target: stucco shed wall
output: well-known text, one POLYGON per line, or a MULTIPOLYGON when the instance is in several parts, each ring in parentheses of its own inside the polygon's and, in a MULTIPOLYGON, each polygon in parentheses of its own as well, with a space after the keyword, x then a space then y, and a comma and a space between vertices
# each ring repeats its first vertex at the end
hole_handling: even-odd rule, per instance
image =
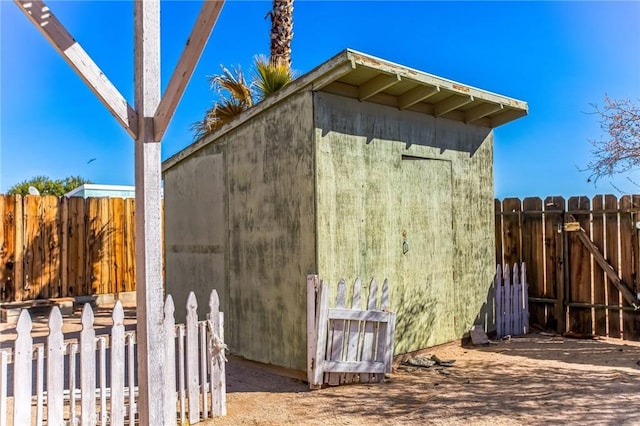
POLYGON ((385 278, 389 278, 392 310, 397 311, 396 353, 402 353, 458 339, 469 330, 485 301, 494 273, 493 184, 493 135, 489 129, 319 92, 314 94, 318 243, 318 274, 335 285, 342 276, 351 281, 358 276, 368 283, 373 276, 380 282, 385 278))
MULTIPOLYGON (((191 287, 195 287, 200 300, 205 304, 211 288, 217 288, 222 297, 221 307, 225 314, 225 337, 232 353, 253 360, 299 370, 306 370, 306 274, 315 271, 315 228, 314 207, 312 94, 308 92, 299 92, 270 108, 204 147, 165 172, 166 262, 167 291, 182 300, 191 287)), ((199 309, 202 318, 206 311, 204 307, 199 309)))

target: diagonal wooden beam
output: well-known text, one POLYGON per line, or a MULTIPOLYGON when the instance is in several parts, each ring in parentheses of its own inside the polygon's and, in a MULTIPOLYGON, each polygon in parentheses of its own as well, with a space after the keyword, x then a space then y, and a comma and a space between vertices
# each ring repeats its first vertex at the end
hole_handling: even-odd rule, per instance
POLYGON ((66 61, 70 65, 133 138, 137 138, 138 132, 138 118, 136 112, 86 52, 58 20, 47 5, 43 1, 37 0, 26 1, 22 0, 14 0, 16 4, 66 61))
POLYGON ((358 89, 358 98, 361 102, 365 100, 400 82, 401 78, 398 74, 386 75, 388 74, 381 74, 369 80, 361 85, 358 89))
POLYGON ((441 116, 456 109, 465 105, 473 101, 475 99, 471 96, 465 95, 466 96, 453 95, 435 104, 434 109, 434 114, 437 116, 441 116))
POLYGON ((154 116, 155 140, 161 140, 198 62, 222 8, 224 4, 224 0, 205 0, 184 48, 180 58, 154 116))
POLYGON ((437 86, 419 86, 403 94, 398 97, 398 107, 401 111, 424 100, 440 92, 440 88, 437 86))

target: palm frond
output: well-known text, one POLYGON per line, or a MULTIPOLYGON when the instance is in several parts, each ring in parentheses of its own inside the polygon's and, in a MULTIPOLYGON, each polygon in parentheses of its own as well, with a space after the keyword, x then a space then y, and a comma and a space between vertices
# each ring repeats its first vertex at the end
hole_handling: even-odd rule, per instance
POLYGON ((249 106, 253 105, 253 100, 250 85, 247 84, 242 71, 240 67, 235 67, 230 70, 222 65, 222 74, 218 75, 210 76, 210 82, 212 87, 219 93, 225 90, 229 92, 232 97, 236 99, 241 103, 247 104, 249 106))
POLYGON ((255 68, 253 78, 258 97, 261 100, 273 94, 285 86, 293 80, 293 76, 289 66, 281 62, 276 63, 270 62, 264 55, 259 55, 254 58, 255 68))

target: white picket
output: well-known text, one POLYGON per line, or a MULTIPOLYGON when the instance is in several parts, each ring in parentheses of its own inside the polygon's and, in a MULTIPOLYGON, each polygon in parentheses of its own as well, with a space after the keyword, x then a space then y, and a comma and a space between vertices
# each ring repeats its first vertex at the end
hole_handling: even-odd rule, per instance
POLYGON ((497 265, 496 269, 495 284, 496 310, 496 331, 499 338, 504 335, 504 301, 503 303, 504 295, 503 278, 502 273, 502 269, 501 265, 497 265))
POLYGON ((209 312, 207 316, 209 323, 209 332, 212 336, 207 340, 210 356, 210 379, 212 414, 214 416, 222 416, 226 415, 226 390, 224 352, 221 357, 218 351, 224 351, 223 315, 219 310, 220 300, 215 288, 210 294, 209 303, 209 312))
POLYGON ((62 330, 63 321, 60 309, 55 305, 50 314, 48 323, 49 329, 49 334, 47 340, 47 346, 48 350, 47 359, 47 423, 53 425, 59 425, 63 423, 63 417, 64 369, 60 367, 64 365, 64 354, 65 350, 64 337, 62 330))
POLYGON ((35 348, 36 354, 36 426, 42 426, 43 422, 44 400, 44 346, 38 346, 35 348))
POLYGON ((196 298, 194 293, 190 292, 188 297, 186 306, 187 310, 186 319, 186 368, 188 404, 188 420, 190 425, 199 422, 200 418, 200 413, 198 399, 199 399, 198 358, 198 329, 197 306, 196 298))
POLYGON ((129 333, 127 336, 128 378, 129 406, 128 414, 129 420, 129 425, 131 426, 135 425, 135 414, 136 410, 135 403, 135 355, 135 336, 133 333, 129 333))
POLYGON ((165 341, 165 359, 167 360, 165 385, 167 388, 165 392, 167 402, 165 405, 165 410, 164 420, 165 424, 173 425, 177 424, 176 411, 176 372, 174 360, 176 356, 175 345, 175 319, 174 315, 175 309, 172 297, 167 294, 164 307, 164 318, 163 322, 165 341))
POLYGON ((523 261, 521 269, 521 280, 523 292, 522 298, 523 302, 523 307, 524 307, 522 315, 523 329, 524 334, 527 334, 529 331, 529 310, 528 305, 529 307, 528 298, 529 298, 528 294, 528 283, 526 273, 526 265, 523 261))
POLYGON ((511 309, 512 294, 511 275, 509 265, 505 265, 504 270, 504 299, 503 297, 504 304, 504 331, 505 335, 510 335, 513 333, 512 326, 512 307, 511 309))
MULTIPOLYGON (((364 331, 361 361, 368 362, 374 361, 375 341, 375 324, 370 321, 366 321, 364 327, 364 331)), ((374 277, 371 282, 369 288, 369 295, 367 303, 367 310, 376 310, 377 296, 377 282, 374 277)), ((360 382, 370 382, 370 374, 360 374, 360 382)))
POLYGON ((14 381, 13 385, 14 393, 13 421, 15 426, 31 425, 31 419, 32 355, 33 340, 31 335, 32 323, 28 311, 23 309, 20 313, 16 328, 17 336, 14 348, 14 381))
POLYGON ((106 392, 107 388, 106 383, 106 352, 107 340, 105 336, 101 336, 98 338, 99 358, 99 366, 100 388, 100 425, 106 425, 108 417, 106 406, 106 392))
POLYGON ((112 314, 111 345, 111 360, 110 383, 111 387, 110 402, 111 424, 115 426, 123 426, 125 414, 124 394, 125 384, 125 340, 124 313, 121 302, 117 301, 114 307, 112 314))
MULTIPOLYGON (((345 320, 330 320, 330 326, 332 331, 327 348, 327 359, 334 361, 342 360, 343 353, 345 320)), ((346 308, 346 283, 344 279, 341 279, 338 284, 338 289, 336 303, 336 308, 346 308)), ((327 382, 332 386, 339 385, 341 381, 344 382, 343 373, 329 373, 327 382)))
POLYGON ((315 357, 313 381, 310 385, 312 389, 321 387, 323 380, 322 381, 324 370, 323 372, 324 357, 326 348, 327 338, 328 303, 329 299, 329 285, 321 280, 320 283, 317 299, 318 301, 316 313, 317 342, 316 346, 315 357))
MULTIPOLYGON (((388 347, 388 343, 386 338, 388 334, 388 328, 389 324, 385 322, 378 323, 377 347, 374 359, 376 361, 383 361, 389 368, 391 364, 388 359, 387 349, 388 347)), ((380 303, 380 311, 388 312, 390 308, 390 300, 388 284, 388 280, 385 279, 382 286, 382 291, 380 303)), ((376 381, 381 383, 384 379, 384 374, 375 374, 376 381)), ((384 372, 391 372, 390 370, 384 372)))
POLYGON ((523 327, 522 322, 522 312, 523 308, 522 303, 522 287, 520 281, 519 268, 517 262, 513 267, 513 283, 512 296, 513 318, 513 322, 514 324, 512 334, 515 335, 521 335, 523 327))
POLYGON ((76 403, 76 376, 77 378, 76 369, 76 362, 78 347, 77 343, 72 343, 69 347, 69 376, 70 398, 70 421, 71 425, 75 426, 77 424, 76 403))
POLYGON ((91 426, 96 424, 95 402, 96 380, 96 335, 93 327, 94 317, 90 304, 85 303, 82 313, 82 330, 80 334, 80 375, 81 397, 81 421, 82 426, 91 426))
POLYGON ((8 375, 7 377, 8 369, 8 363, 9 353, 6 351, 0 351, 0 426, 7 426, 7 413, 8 409, 7 404, 7 399, 8 375))
MULTIPOLYGON (((125 333, 123 307, 118 301, 113 309, 110 333, 96 337, 93 311, 88 303, 83 308, 81 320, 82 328, 78 342, 64 340, 62 315, 57 307, 53 308, 48 320, 49 330, 46 345, 34 346, 31 334, 32 326, 30 315, 26 310, 22 312, 16 328, 17 336, 13 349, 14 374, 13 387, 13 425, 30 425, 35 412, 34 424, 58 425, 67 423, 64 418, 64 372, 65 348, 68 348, 69 364, 68 370, 69 394, 69 425, 77 425, 79 417, 81 425, 125 425, 125 397, 128 392, 128 425, 136 424, 136 403, 137 393, 135 385, 135 332, 125 333), (32 381, 35 377, 35 411, 32 407, 32 381), (78 377, 76 363, 79 352, 80 393, 77 388, 78 377), (80 412, 76 406, 78 395, 80 399, 80 412), (110 366, 107 354, 107 347, 110 352, 110 366), (107 381, 107 367, 111 372, 107 381)), ((189 312, 187 326, 175 326, 173 301, 169 296, 165 304, 163 326, 166 340, 164 348, 168 365, 163 368, 169 377, 167 381, 169 402, 165 415, 165 424, 176 424, 176 379, 175 362, 178 355, 181 400, 180 419, 193 424, 203 419, 226 414, 226 398, 224 326, 224 315, 219 310, 219 300, 215 289, 210 297, 207 321, 197 322, 195 296, 189 299, 189 312), (186 365, 189 410, 185 410, 185 361, 186 365), (179 349, 176 355, 176 328, 179 349), (200 396, 202 400, 202 412, 200 408, 200 396), (193 387, 194 383, 196 387, 194 398, 193 387)), ((7 373, 11 352, 0 351, 0 426, 4 426, 7 421, 8 386, 7 373)))
MULTIPOLYGON (((358 359, 358 352, 360 329, 361 322, 357 320, 350 320, 348 323, 347 362, 356 362, 358 359)), ((361 286, 361 281, 358 277, 354 283, 351 307, 352 310, 361 310, 361 300, 360 296, 361 286)), ((345 383, 351 383, 360 376, 353 373, 347 373, 345 376, 345 383)))
POLYGON ((317 338, 315 325, 316 313, 316 296, 318 288, 318 275, 308 275, 307 278, 307 379, 309 383, 313 383, 313 370, 317 338))

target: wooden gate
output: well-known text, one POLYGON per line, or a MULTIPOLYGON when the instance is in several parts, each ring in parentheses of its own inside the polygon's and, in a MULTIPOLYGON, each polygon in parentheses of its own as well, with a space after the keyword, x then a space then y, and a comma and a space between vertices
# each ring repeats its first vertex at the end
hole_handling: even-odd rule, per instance
POLYGON ((613 195, 597 195, 591 199, 583 196, 571 197, 566 201, 563 197, 529 198, 496 200, 496 255, 498 263, 509 264, 526 262, 529 287, 530 320, 532 325, 565 333, 590 334, 636 340, 640 338, 640 316, 638 306, 640 259, 639 230, 640 214, 640 195, 629 195, 618 198, 613 195))
POLYGON ((330 287, 328 283, 319 280, 317 275, 309 275, 307 279, 308 299, 308 378, 311 390, 319 388, 324 384, 335 385, 360 382, 382 382, 386 373, 391 373, 396 313, 389 312, 389 293, 387 279, 383 284, 379 303, 376 279, 371 282, 365 310, 361 310, 361 281, 357 278, 354 284, 350 306, 347 302, 347 286, 344 279, 339 282, 335 308, 329 308, 329 299, 330 287))

